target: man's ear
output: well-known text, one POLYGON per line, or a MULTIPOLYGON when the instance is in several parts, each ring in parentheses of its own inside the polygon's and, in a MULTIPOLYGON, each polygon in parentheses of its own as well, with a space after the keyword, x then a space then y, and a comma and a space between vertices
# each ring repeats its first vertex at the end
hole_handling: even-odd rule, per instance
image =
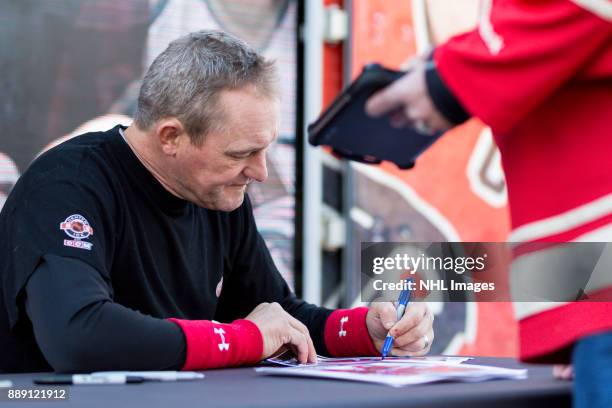
POLYGON ((171 156, 175 156, 178 150, 180 143, 182 143, 183 139, 188 138, 188 136, 181 122, 175 118, 170 118, 159 121, 156 127, 156 137, 164 154, 171 156))

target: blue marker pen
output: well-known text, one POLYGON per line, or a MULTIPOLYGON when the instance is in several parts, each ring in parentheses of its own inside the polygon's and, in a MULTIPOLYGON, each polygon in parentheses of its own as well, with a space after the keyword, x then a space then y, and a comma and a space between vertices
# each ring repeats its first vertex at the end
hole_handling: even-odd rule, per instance
MULTIPOLYGON (((402 290, 399 296, 396 316, 396 321, 400 320, 404 314, 410 299, 411 292, 409 288, 411 283, 414 282, 412 278, 406 280, 406 289, 402 290)), ((382 360, 386 357, 391 349, 393 342, 393 338, 389 333, 385 340, 382 351, 382 360)))

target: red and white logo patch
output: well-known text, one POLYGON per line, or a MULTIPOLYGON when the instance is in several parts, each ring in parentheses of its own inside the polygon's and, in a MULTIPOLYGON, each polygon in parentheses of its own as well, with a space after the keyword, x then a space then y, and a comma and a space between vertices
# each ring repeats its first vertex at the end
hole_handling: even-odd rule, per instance
POLYGON ((79 248, 89 250, 91 250, 93 244, 89 242, 81 241, 93 235, 93 229, 85 218, 79 214, 74 214, 66 218, 64 222, 60 223, 60 230, 62 230, 70 237, 74 240, 64 240, 64 245, 70 247, 79 248))

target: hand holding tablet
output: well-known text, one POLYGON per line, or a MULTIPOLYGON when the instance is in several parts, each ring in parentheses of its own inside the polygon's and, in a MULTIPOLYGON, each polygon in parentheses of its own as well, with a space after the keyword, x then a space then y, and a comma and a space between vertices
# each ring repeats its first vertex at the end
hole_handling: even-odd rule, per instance
POLYGON ((405 72, 391 70, 376 64, 365 65, 361 74, 343 91, 336 98, 317 120, 308 127, 309 141, 313 146, 324 145, 331 147, 335 153, 341 157, 370 164, 376 164, 382 161, 389 161, 404 169, 413 167, 415 159, 441 136, 442 132, 428 133, 422 127, 419 131, 415 123, 408 127, 394 127, 391 123, 389 117, 370 117, 365 110, 366 100, 376 92, 403 76, 405 72))

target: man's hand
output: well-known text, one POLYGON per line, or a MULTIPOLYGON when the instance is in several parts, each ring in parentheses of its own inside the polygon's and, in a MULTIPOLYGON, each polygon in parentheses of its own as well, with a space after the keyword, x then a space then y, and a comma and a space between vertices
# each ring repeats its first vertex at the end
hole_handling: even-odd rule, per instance
POLYGON ((426 62, 423 57, 415 57, 406 65, 411 69, 408 73, 385 88, 377 92, 369 98, 366 104, 366 111, 370 116, 377 117, 385 115, 390 115, 391 124, 396 127, 413 126, 418 130, 428 134, 449 129, 453 126, 434 106, 428 91, 425 78, 425 70, 426 62))
POLYGON ((316 363, 316 352, 307 327, 302 323, 290 315, 277 303, 260 303, 245 319, 252 321, 259 329, 262 335, 264 347, 262 358, 263 360, 275 354, 282 349, 287 348, 291 349, 297 357, 300 363, 316 363))
POLYGON ((393 346, 390 352, 391 356, 421 356, 428 353, 434 338, 433 326, 433 314, 425 303, 419 302, 410 303, 401 319, 396 322, 396 309, 392 302, 373 302, 366 316, 366 324, 371 338, 376 348, 381 352, 387 334, 390 333, 394 338, 393 346))

